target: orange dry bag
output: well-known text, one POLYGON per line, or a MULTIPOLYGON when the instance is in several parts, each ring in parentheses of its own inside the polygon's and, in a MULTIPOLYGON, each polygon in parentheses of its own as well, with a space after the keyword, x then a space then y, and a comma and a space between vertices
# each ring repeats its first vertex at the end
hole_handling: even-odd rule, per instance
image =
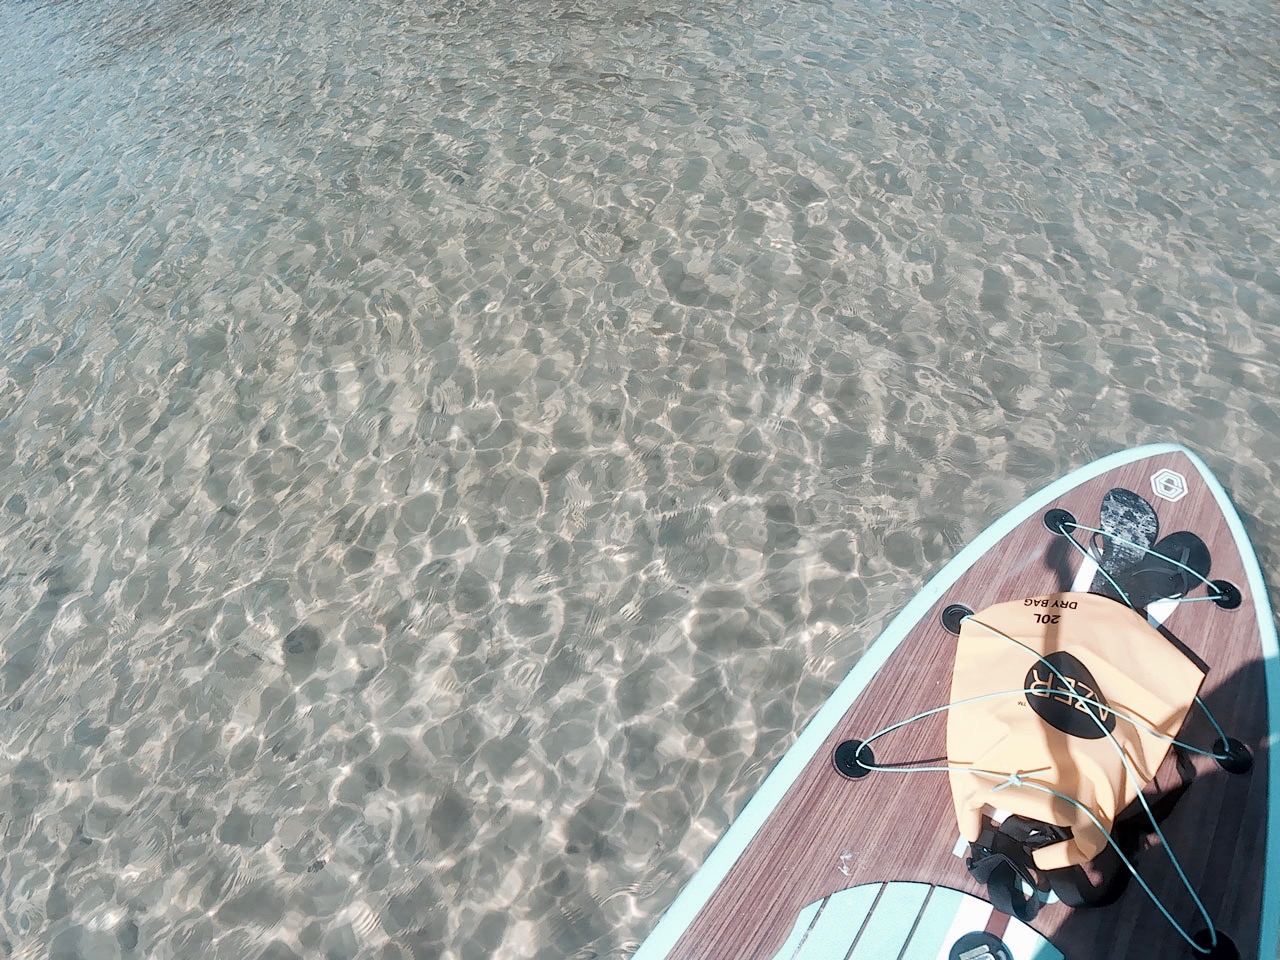
POLYGON ((1157 776, 1203 680, 1204 671, 1139 613, 1109 598, 1086 593, 1062 593, 995 604, 967 618, 960 627, 946 736, 951 788, 959 831, 971 844, 970 870, 987 884, 995 905, 1026 920, 1038 905, 1016 888, 1036 885, 1034 874, 1086 867, 1106 853, 1115 820, 1157 776))

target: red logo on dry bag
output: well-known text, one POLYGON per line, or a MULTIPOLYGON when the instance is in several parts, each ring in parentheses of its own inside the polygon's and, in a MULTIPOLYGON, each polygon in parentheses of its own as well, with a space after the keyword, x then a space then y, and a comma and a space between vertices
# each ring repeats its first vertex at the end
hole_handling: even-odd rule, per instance
POLYGON ((1099 739, 1114 731, 1116 719, 1090 672, 1076 657, 1064 650, 1048 654, 1032 666, 1024 681, 1027 702, 1039 717, 1055 728, 1069 735, 1085 739, 1099 739))

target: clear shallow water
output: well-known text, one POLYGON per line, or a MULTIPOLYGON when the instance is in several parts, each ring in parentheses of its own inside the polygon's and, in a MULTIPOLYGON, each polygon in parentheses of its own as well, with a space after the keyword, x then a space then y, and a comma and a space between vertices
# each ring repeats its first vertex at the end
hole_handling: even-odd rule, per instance
POLYGON ((652 3, 67 3, 0 6, 0 887, 0 954, 17 957, 626 958, 796 732, 892 613, 961 544, 1030 491, 1088 459, 1137 442, 1178 439, 1202 453, 1241 505, 1273 583, 1280 560, 1280 275, 1277 271, 1280 69, 1270 4, 707 3, 692 12, 652 3))

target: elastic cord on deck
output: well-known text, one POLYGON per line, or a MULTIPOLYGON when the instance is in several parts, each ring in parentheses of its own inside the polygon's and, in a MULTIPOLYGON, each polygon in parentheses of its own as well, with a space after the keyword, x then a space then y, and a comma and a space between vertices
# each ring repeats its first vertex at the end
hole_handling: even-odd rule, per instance
POLYGON ((1126 605, 1133 609, 1133 605, 1127 594, 1091 551, 1077 541, 1073 534, 1074 530, 1081 530, 1096 536, 1103 536, 1121 544, 1141 551, 1145 554, 1167 562, 1189 574, 1206 586, 1210 592, 1209 596, 1193 598, 1184 596, 1164 599, 1169 602, 1177 603, 1192 602, 1207 600, 1220 601, 1225 595, 1217 585, 1189 566, 1150 548, 1108 531, 1087 526, 1072 520, 1063 522, 1058 531, 1078 551, 1086 558, 1098 564, 1098 570, 1108 581, 1117 592, 1126 605), (1066 530, 1067 525, 1071 527, 1072 533, 1066 530))
MULTIPOLYGON (((1202 597, 1189 597, 1165 598, 1166 602, 1185 603, 1204 601, 1219 601, 1225 596, 1224 592, 1213 582, 1190 567, 1154 550, 1111 532, 1081 524, 1073 519, 1064 520, 1055 531, 1067 540, 1085 557, 1097 563, 1099 558, 1077 541, 1073 534, 1075 530, 1082 530, 1093 535, 1107 537, 1117 542, 1141 551, 1145 554, 1164 560, 1192 575, 1208 588, 1210 594, 1202 597)), ((1218 735, 1219 741, 1226 745, 1229 739, 1203 700, 1197 695, 1194 701, 1218 735)), ((1135 609, 1127 594, 1108 571, 1098 562, 1098 569, 1111 584, 1128 607, 1135 609)), ((1218 761, 1227 760, 1227 753, 1197 751, 1209 756, 1218 761)), ((1173 743, 1181 744, 1174 739, 1173 743)))
MULTIPOLYGON (((1173 851, 1141 790, 1137 790, 1137 797, 1161 846, 1207 927, 1210 937, 1209 948, 1201 947, 1175 919, 1159 897, 1145 881, 1111 834, 1085 805, 1045 784, 1030 780, 1021 772, 1009 774, 963 766, 893 766, 864 762, 859 759, 859 764, 870 771, 907 773, 926 772, 965 772, 1002 781, 1004 786, 1016 785, 1029 787, 1055 796, 1083 810, 1107 840, 1157 908, 1183 940, 1196 952, 1208 955, 1218 944, 1216 926, 1173 851)), ((1097 709, 1106 709, 1118 717, 1153 734, 1161 739, 1197 753, 1219 759, 1218 754, 1195 747, 1151 729, 1148 725, 1095 700, 1081 696, 1070 689, 1066 676, 1052 663, 1024 643, 970 615, 964 620, 970 620, 1032 654, 1064 684, 1063 692, 1069 692, 1074 699, 1097 709)), ((864 740, 860 750, 889 733, 915 722, 959 706, 992 698, 1032 694, 1030 690, 1011 690, 991 693, 929 709, 881 729, 864 740)), ((1139 783, 1140 777, 1113 734, 1092 709, 1085 711, 1113 745, 1133 783, 1139 783)), ((1220 733, 1220 729, 1197 695, 1196 701, 1220 733)))

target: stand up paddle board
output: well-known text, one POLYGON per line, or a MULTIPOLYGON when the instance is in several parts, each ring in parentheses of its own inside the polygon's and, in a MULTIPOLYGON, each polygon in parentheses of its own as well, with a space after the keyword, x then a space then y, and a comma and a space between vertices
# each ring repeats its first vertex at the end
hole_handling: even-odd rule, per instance
MULTIPOLYGON (((781 760, 633 957, 637 960, 1138 960, 1199 956, 1277 960, 1280 935, 1280 768, 1270 760, 1280 721, 1280 667, 1275 626, 1259 564, 1236 511, 1218 481, 1193 453, 1177 445, 1157 445, 1119 452, 1053 483, 998 521, 941 570, 871 646, 781 760), (1070 908, 1048 891, 1022 884, 1037 908, 1024 922, 992 907, 990 889, 970 873, 948 782, 946 710, 961 627, 977 611, 1018 600, 1038 618, 1056 615, 1049 598, 1091 593, 1126 603, 1204 672, 1197 709, 1188 712, 1177 741, 1204 747, 1190 754, 1190 783, 1158 827, 1159 842, 1129 853, 1135 879, 1108 905, 1070 908)), ((1060 698, 1060 709, 1113 722, 1091 693, 1060 698)))

